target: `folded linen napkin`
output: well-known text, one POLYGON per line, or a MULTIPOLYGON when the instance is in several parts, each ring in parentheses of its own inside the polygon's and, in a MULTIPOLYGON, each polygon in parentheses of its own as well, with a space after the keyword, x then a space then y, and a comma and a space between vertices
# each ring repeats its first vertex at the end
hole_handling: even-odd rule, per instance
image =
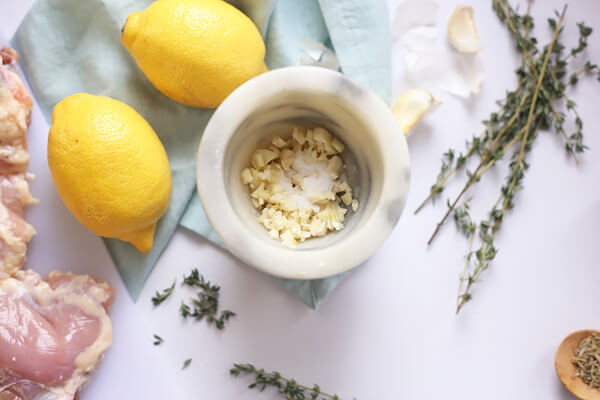
MULTIPOLYGON (((120 29, 131 12, 145 9, 153 0, 38 0, 20 25, 12 42, 21 54, 21 64, 42 111, 49 123, 54 105, 65 97, 78 92, 109 96, 129 104, 148 120, 158 134, 166 149, 173 173, 173 190, 170 206, 158 224, 153 249, 147 254, 140 253, 131 245, 115 239, 103 239, 133 301, 137 300, 146 279, 179 224, 222 246, 205 216, 195 190, 195 155, 202 132, 213 110, 187 107, 165 97, 148 82, 120 42, 120 29)), ((233 4, 252 18, 263 35, 267 48, 266 63, 271 69, 297 64, 307 51, 306 40, 325 44, 336 52, 342 72, 373 90, 389 103, 391 90, 390 39, 386 3, 382 0, 230 0, 233 4)), ((343 274, 332 278, 308 281, 273 278, 282 288, 296 295, 314 309, 343 278, 343 274)))

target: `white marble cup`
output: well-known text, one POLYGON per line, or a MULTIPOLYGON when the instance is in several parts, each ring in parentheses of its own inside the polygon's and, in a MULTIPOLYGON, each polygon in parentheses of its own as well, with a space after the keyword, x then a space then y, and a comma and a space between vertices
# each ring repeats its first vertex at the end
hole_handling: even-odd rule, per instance
POLYGON ((316 279, 336 275, 357 266, 373 254, 394 229, 406 202, 409 185, 409 155, 406 141, 389 108, 374 94, 338 72, 316 67, 291 67, 271 71, 248 81, 233 92, 218 108, 207 125, 199 147, 197 163, 197 188, 206 215, 217 234, 231 252, 244 262, 264 272, 281 277, 295 279, 316 279), (294 249, 287 248, 278 241, 270 238, 266 229, 256 221, 260 213, 252 206, 248 186, 241 183, 240 172, 250 164, 251 153, 260 146, 268 144, 273 134, 290 135, 292 127, 299 124, 309 126, 322 125, 344 143, 347 149, 341 154, 346 166, 345 175, 361 205, 355 214, 349 209, 342 230, 302 242, 294 249))

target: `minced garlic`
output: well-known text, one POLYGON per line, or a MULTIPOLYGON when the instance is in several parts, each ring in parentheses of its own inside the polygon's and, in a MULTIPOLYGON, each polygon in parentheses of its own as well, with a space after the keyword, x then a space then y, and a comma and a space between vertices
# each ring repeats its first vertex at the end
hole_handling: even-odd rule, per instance
POLYGON ((296 244, 309 238, 323 236, 329 232, 342 229, 348 206, 356 213, 359 206, 358 200, 352 198, 352 189, 341 175, 344 167, 343 159, 338 155, 344 151, 344 145, 323 127, 309 129, 296 125, 290 138, 286 140, 277 135, 272 137, 271 144, 254 152, 251 157, 251 167, 245 168, 241 174, 242 183, 250 187, 252 205, 262 212, 257 221, 267 229, 271 238, 281 240, 287 247, 295 247, 296 244))

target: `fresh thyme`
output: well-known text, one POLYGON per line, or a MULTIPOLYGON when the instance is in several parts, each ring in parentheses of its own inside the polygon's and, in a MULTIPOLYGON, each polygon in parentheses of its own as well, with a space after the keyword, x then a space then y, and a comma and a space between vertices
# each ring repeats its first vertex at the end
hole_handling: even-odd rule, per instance
POLYGON ((250 364, 234 364, 234 367, 230 369, 230 375, 236 377, 242 374, 247 374, 254 375, 254 382, 247 387, 253 389, 257 389, 262 392, 269 387, 276 389, 286 400, 302 400, 306 399, 319 400, 333 399, 331 400, 342 400, 337 394, 330 394, 323 392, 319 386, 315 384, 311 387, 299 384, 294 380, 283 377, 279 372, 273 372, 267 373, 262 369, 258 369, 250 364))
POLYGON ((164 289, 161 293, 157 291, 154 297, 150 298, 154 306, 158 306, 159 305, 167 299, 172 293, 175 287, 176 281, 174 281, 172 285, 168 288, 164 289))
POLYGON ((600 334, 595 333, 584 338, 580 343, 574 354, 573 363, 576 367, 576 376, 582 379, 586 384, 595 389, 600 390, 600 334))
POLYGON ((191 358, 187 359, 186 359, 183 364, 182 369, 182 370, 185 369, 191 364, 192 360, 191 358))
POLYGON ((154 335, 154 340, 153 344, 156 346, 157 346, 163 343, 164 341, 165 340, 161 337, 155 334, 154 335))
POLYGON ((182 317, 186 318, 190 317, 200 321, 205 318, 208 324, 214 323, 219 330, 224 329, 226 321, 237 314, 229 310, 225 310, 218 314, 219 305, 220 287, 216 285, 212 285, 211 282, 204 279, 197 269, 193 269, 189 276, 184 276, 183 284, 188 286, 200 288, 196 298, 191 298, 191 306, 182 301, 180 308, 180 313, 182 317))
POLYGON ((468 240, 469 245, 460 279, 457 300, 457 314, 472 297, 472 286, 479 281, 483 271, 487 270, 498 251, 494 241, 508 210, 514 208, 516 192, 522 189, 523 180, 529 165, 527 158, 540 130, 553 130, 563 137, 566 150, 577 162, 577 154, 584 152, 587 147, 583 144, 583 121, 578 113, 576 103, 564 93, 570 87, 576 85, 582 75, 593 74, 600 80, 600 68, 587 60, 582 69, 574 72, 568 70, 570 60, 581 55, 587 47, 592 30, 582 22, 578 23, 579 35, 577 45, 568 51, 560 41, 566 9, 555 18, 549 18, 548 23, 553 32, 552 40, 540 50, 537 39, 530 35, 535 25, 529 12, 532 0, 523 16, 510 6, 507 0, 492 0, 493 9, 502 23, 506 25, 522 57, 521 64, 517 70, 518 84, 515 90, 507 92, 506 98, 498 103, 500 110, 491 114, 488 120, 483 121, 485 127, 482 133, 468 141, 464 152, 450 150, 443 154, 441 169, 426 199, 417 209, 416 214, 430 201, 434 200, 443 192, 449 179, 461 170, 465 170, 466 182, 454 201, 447 200, 447 210, 427 243, 432 242, 448 218, 453 214, 456 225, 468 240), (481 179, 482 175, 507 153, 515 144, 519 144, 510 155, 509 171, 498 197, 483 220, 476 222, 470 215, 469 200, 460 203, 466 192, 481 179), (569 134, 564 124, 569 115, 574 122, 575 130, 569 134), (556 108, 561 101, 565 104, 566 112, 556 108), (475 159, 475 169, 468 169, 468 162, 475 159))

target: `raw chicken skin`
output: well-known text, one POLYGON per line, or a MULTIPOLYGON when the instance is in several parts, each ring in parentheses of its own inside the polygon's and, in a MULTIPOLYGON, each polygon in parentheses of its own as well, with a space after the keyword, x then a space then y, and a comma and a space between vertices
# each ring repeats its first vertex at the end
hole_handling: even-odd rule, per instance
POLYGON ((25 206, 38 202, 30 194, 28 181, 33 177, 26 172, 29 160, 26 137, 32 106, 32 99, 16 72, 17 52, 4 46, 0 52, 0 400, 72 400, 78 398, 78 391, 88 383, 112 342, 112 326, 108 314, 115 290, 106 283, 87 276, 55 271, 48 274, 45 282, 32 270, 21 271, 26 259, 27 244, 35 232, 34 228, 23 219, 25 206))
POLYGON ((31 113, 32 99, 16 71, 16 64, 19 55, 12 49, 5 46, 0 50, 0 199, 0 279, 10 276, 22 268, 26 260, 27 243, 35 233, 34 228, 23 219, 25 206, 37 203, 29 191, 28 181, 32 179, 32 175, 26 173, 29 160, 26 135, 31 113))
POLYGON ((16 71, 17 53, 13 50, 5 46, 0 51, 2 62, 0 69, 0 174, 24 173, 27 169, 29 158, 27 147, 26 134, 31 115, 32 99, 16 71))
POLYGON ((15 174, 13 175, 0 175, 0 197, 4 206, 17 215, 23 218, 24 214, 24 207, 33 204, 37 204, 37 200, 33 198, 29 190, 28 180, 32 180, 32 177, 27 174, 15 174))
POLYGON ((33 270, 18 271, 14 277, 0 281, 0 400, 72 400, 78 391, 89 381, 112 342, 112 326, 107 314, 114 295, 114 290, 107 283, 95 280, 87 275, 64 274, 56 271, 49 273, 45 283, 33 270))

